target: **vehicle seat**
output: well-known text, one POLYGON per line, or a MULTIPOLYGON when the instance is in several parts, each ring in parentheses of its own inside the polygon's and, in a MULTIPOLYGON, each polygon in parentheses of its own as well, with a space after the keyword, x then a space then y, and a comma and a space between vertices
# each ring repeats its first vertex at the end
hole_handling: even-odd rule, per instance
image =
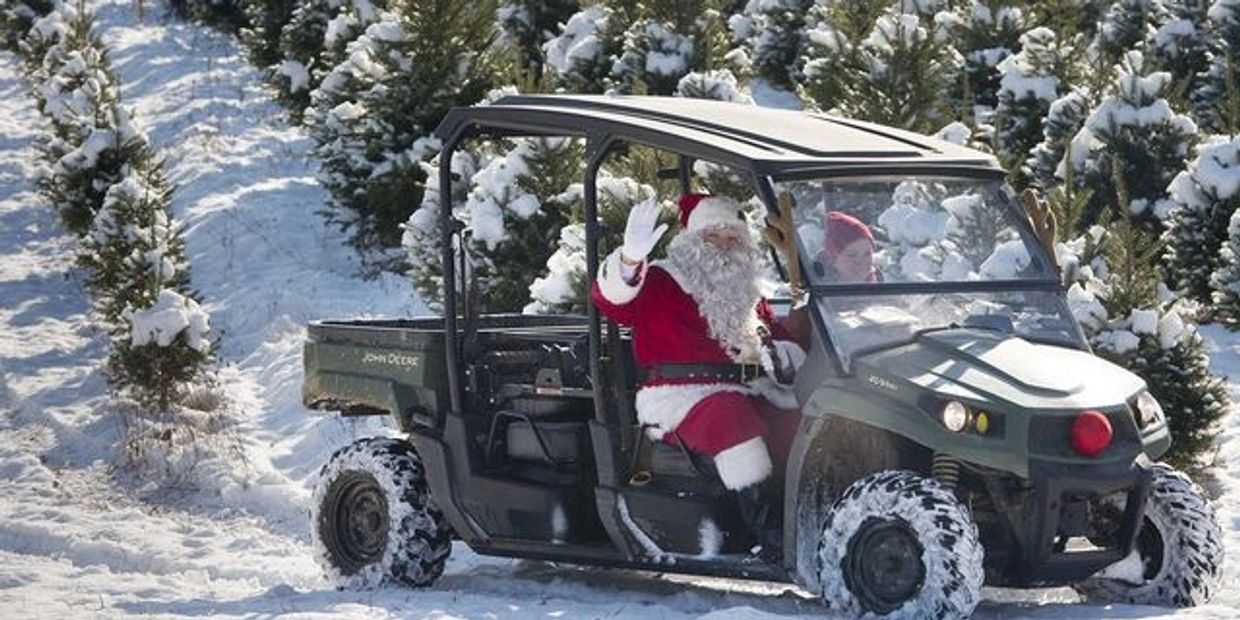
POLYGON ((588 425, 583 421, 563 420, 557 421, 524 417, 511 420, 506 426, 505 436, 506 454, 511 459, 546 462, 558 466, 577 465, 592 462, 592 454, 588 425))

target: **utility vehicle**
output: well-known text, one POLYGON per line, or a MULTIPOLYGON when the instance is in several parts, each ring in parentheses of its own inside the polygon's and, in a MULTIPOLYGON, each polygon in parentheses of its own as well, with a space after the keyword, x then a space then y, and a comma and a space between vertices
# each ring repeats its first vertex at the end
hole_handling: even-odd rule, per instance
POLYGON ((765 210, 779 247, 770 251, 774 274, 809 297, 798 309, 811 325, 807 358, 793 385, 804 418, 782 479, 783 549, 760 555, 708 460, 646 435, 633 413, 638 378, 628 333, 588 305, 583 315, 484 314, 471 296, 463 226, 448 208, 441 211, 443 315, 403 320, 325 321, 309 325, 305 354, 304 404, 348 416, 391 415, 404 438, 365 438, 333 454, 314 493, 313 532, 319 559, 341 587, 396 583, 427 586, 440 575, 455 538, 481 554, 656 571, 798 583, 846 615, 922 618, 966 618, 978 603, 982 585, 1026 587, 1070 585, 1096 598, 1173 606, 1202 604, 1216 588, 1222 559, 1221 533, 1202 489, 1158 460, 1171 443, 1164 414, 1140 378, 1093 355, 1072 313, 1052 254, 992 156, 913 133, 821 114, 681 98, 513 95, 486 106, 452 109, 436 131, 443 144, 438 171, 439 205, 454 203, 452 157, 466 140, 561 136, 584 141, 587 163, 582 172, 586 278, 597 274, 601 243, 615 244, 619 231, 600 222, 598 171, 610 154, 647 147, 675 157, 659 176, 689 192, 706 170, 727 170, 765 210), (877 240, 880 283, 835 283, 821 261, 822 224, 827 211, 844 211, 869 224, 877 240))

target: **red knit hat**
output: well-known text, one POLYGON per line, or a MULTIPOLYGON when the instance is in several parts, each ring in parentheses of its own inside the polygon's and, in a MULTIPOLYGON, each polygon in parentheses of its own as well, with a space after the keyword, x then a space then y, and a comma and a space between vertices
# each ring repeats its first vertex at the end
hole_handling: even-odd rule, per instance
POLYGON ((859 239, 867 239, 872 249, 876 246, 873 234, 869 227, 855 217, 839 211, 831 211, 826 214, 824 225, 825 229, 824 247, 823 252, 827 258, 832 260, 850 244, 859 239))
POLYGON ((740 206, 732 200, 725 197, 699 193, 690 193, 682 196, 678 202, 680 223, 683 231, 692 231, 701 230, 717 224, 732 224, 743 223, 740 206))

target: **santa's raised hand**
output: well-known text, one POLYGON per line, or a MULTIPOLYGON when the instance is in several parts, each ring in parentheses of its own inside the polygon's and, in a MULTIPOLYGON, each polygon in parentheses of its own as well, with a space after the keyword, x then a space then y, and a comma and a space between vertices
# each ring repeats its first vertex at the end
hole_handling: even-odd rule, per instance
POLYGON ((661 208, 654 198, 632 207, 627 220, 621 252, 621 260, 628 264, 635 264, 640 263, 646 259, 668 228, 668 224, 657 224, 661 208))

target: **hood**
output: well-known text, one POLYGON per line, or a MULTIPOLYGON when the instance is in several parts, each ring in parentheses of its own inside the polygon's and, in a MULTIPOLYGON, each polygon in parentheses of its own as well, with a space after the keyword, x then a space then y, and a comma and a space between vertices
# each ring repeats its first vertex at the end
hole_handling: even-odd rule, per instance
POLYGON ((1006 402, 1023 408, 1052 409, 1102 408, 1123 405, 1146 386, 1144 381, 1126 369, 1084 351, 1030 342, 1012 335, 974 329, 962 328, 924 334, 908 345, 857 358, 854 365, 859 375, 907 381, 945 396, 985 402, 1006 402))

